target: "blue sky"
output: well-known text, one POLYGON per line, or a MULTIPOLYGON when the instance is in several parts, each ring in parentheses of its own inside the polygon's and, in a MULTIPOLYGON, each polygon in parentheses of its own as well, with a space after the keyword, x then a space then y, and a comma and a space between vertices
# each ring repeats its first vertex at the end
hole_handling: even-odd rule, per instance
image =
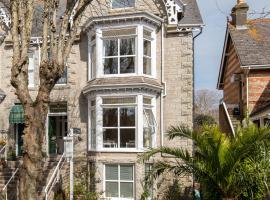
MULTIPOLYGON (((226 23, 226 19, 230 14, 232 7, 236 4, 237 0, 197 0, 204 22, 205 26, 202 34, 197 39, 195 43, 195 85, 196 89, 216 89, 216 86, 218 75, 221 57, 225 34, 226 23)), ((250 7, 250 12, 261 12, 264 8, 270 12, 270 0, 246 0, 250 7)), ((255 17, 257 16, 251 15, 248 17, 255 17)))

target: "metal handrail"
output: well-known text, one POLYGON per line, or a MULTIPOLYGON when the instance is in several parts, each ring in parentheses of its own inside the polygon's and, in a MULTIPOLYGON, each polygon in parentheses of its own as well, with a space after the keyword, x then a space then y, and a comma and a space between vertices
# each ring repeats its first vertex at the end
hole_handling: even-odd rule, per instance
POLYGON ((56 180, 59 180, 60 173, 61 167, 62 169, 61 163, 65 161, 65 154, 63 153, 53 173, 51 176, 51 177, 46 187, 45 188, 45 199, 48 200, 48 195, 50 192, 56 180))
POLYGON ((0 153, 1 155, 4 150, 5 150, 4 154, 5 158, 5 161, 7 161, 7 153, 6 149, 7 145, 5 145, 1 148, 0 153))
MULTIPOLYGON (((45 199, 48 200, 48 196, 50 192, 56 181, 58 181, 60 177, 60 172, 63 165, 61 165, 66 159, 66 157, 65 152, 64 152, 61 157, 49 181, 45 188, 44 193, 45 191, 45 199)), ((73 134, 72 130, 67 136, 71 136, 73 134)))
POLYGON ((13 172, 11 177, 6 184, 2 190, 2 192, 3 194, 6 189, 5 198, 7 200, 8 198, 7 188, 9 184, 13 179, 19 170, 19 168, 16 168, 15 172, 13 172))

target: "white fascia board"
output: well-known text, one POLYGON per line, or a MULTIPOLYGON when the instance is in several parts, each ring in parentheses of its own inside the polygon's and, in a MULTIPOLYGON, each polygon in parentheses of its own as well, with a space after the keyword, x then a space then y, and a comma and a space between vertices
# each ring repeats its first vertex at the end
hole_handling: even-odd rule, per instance
POLYGON ((220 67, 218 79, 217 85, 217 89, 220 89, 221 79, 222 73, 224 69, 223 70, 224 66, 224 63, 226 55, 227 46, 228 42, 229 34, 228 26, 227 25, 226 31, 224 44, 223 49, 222 57, 220 67))

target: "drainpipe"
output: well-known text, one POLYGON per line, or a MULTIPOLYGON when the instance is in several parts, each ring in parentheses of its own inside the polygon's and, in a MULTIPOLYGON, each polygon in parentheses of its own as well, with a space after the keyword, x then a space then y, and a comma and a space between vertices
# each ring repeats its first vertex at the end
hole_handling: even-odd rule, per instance
POLYGON ((193 105, 193 117, 192 122, 193 120, 192 127, 193 129, 194 127, 194 123, 195 109, 195 105, 194 107, 195 103, 195 42, 196 38, 202 34, 203 30, 202 26, 201 28, 200 26, 200 31, 197 35, 193 36, 192 51, 193 49, 193 103, 192 101, 193 105))
POLYGON ((246 101, 247 109, 246 113, 249 117, 250 112, 249 114, 249 78, 250 66, 249 66, 247 71, 246 78, 246 97, 247 103, 246 101))
POLYGON ((161 116, 160 123, 161 136, 160 140, 161 146, 162 148, 164 144, 164 138, 163 140, 164 134, 164 110, 163 112, 164 106, 164 99, 166 96, 166 83, 164 79, 164 23, 162 23, 161 26, 161 83, 163 87, 163 90, 161 95, 160 106, 160 118, 161 116))

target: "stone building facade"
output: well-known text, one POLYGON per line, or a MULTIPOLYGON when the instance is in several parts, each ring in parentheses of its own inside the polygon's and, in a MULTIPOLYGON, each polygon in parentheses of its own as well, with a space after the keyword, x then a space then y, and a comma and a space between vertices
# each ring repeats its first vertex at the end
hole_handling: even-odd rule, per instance
MULTIPOLYGON (((149 1, 141 0, 114 0, 110 2, 101 0, 92 2, 85 12, 81 28, 80 36, 73 46, 72 51, 68 60, 66 73, 59 81, 51 93, 49 110, 46 129, 47 133, 44 151, 48 156, 52 156, 63 153, 63 137, 67 135, 68 130, 75 127, 81 129, 81 133, 74 147, 76 158, 85 158, 96 167, 95 181, 96 189, 104 198, 127 199, 139 199, 143 191, 142 183, 147 169, 155 160, 163 158, 159 156, 152 159, 150 163, 138 163, 138 156, 150 148, 163 146, 182 146, 192 151, 192 143, 188 141, 169 141, 166 137, 166 131, 170 125, 186 124, 193 127, 193 108, 194 74, 193 57, 194 33, 201 30, 203 24, 199 11, 196 0, 149 1)), ((8 96, 0 106, 0 129, 6 131, 9 139, 9 149, 20 156, 22 151, 23 119, 16 119, 18 112, 22 112, 19 102, 10 83, 10 73, 12 54, 12 45, 9 32, 1 28, 0 33, 5 37, 0 46, 0 86, 8 96)), ((32 39, 31 51, 29 53, 29 88, 34 99, 39 83, 38 77, 39 49, 42 44, 38 35, 32 39)), ((2 19, 1 27, 9 27, 2 19)), ((192 179, 188 178, 184 180, 192 184, 192 179)), ((159 192, 155 190, 154 195, 158 196, 159 192)))

